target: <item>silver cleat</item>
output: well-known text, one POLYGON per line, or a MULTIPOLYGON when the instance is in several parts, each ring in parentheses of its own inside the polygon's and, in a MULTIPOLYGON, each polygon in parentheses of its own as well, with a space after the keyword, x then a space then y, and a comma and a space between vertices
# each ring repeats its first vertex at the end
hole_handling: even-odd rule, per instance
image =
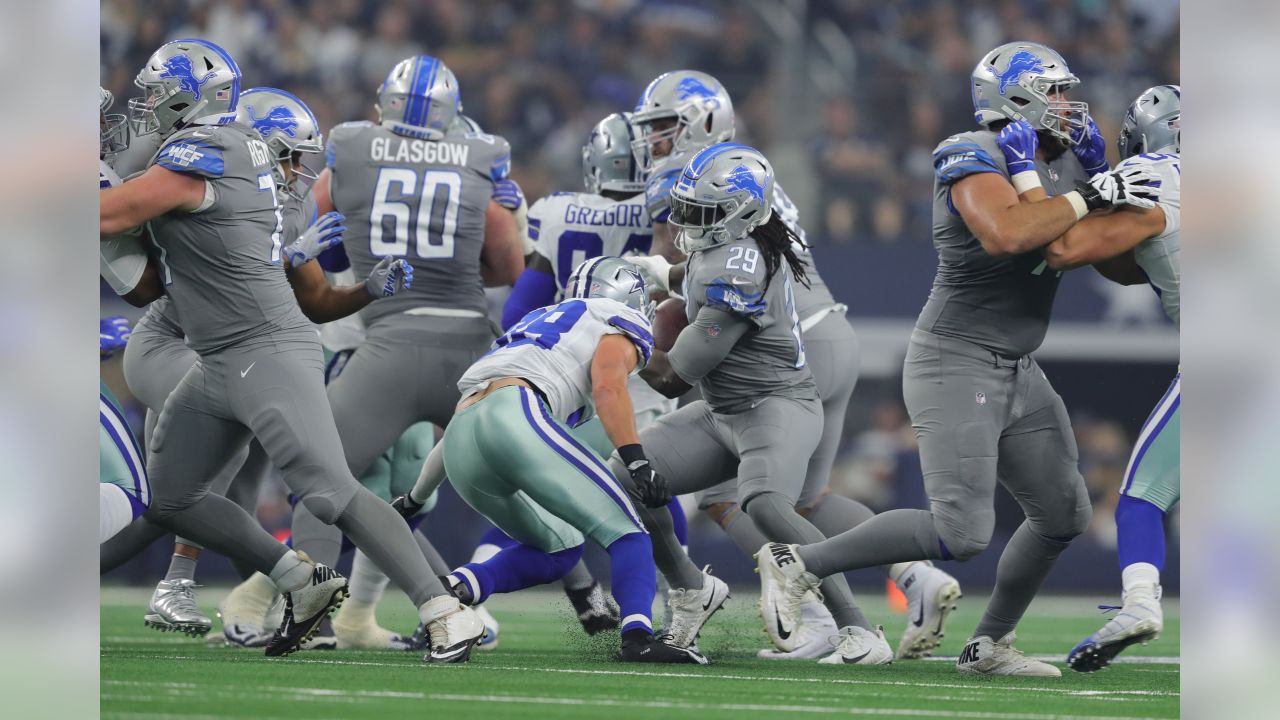
POLYGON ((192 580, 186 579, 172 580, 163 580, 157 585, 144 618, 144 625, 164 632, 175 631, 184 633, 193 637, 203 636, 209 632, 212 626, 212 620, 199 609, 194 599, 194 588, 198 587, 192 580))

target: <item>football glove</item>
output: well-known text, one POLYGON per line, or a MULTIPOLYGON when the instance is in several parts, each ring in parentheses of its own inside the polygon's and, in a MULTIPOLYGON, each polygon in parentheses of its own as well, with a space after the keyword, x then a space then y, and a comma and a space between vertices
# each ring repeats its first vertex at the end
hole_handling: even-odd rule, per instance
POLYGON ((653 292, 657 290, 670 291, 669 283, 671 264, 664 257, 657 255, 630 255, 623 258, 627 261, 635 265, 639 270, 643 278, 648 291, 653 292))
POLYGON ((496 182, 492 192, 491 198, 500 205, 508 210, 514 212, 526 201, 521 188, 514 180, 508 178, 496 182))
POLYGON ((1127 166, 1117 170, 1096 175, 1089 182, 1077 181, 1075 189, 1081 196, 1090 210, 1118 206, 1127 204, 1146 209, 1153 208, 1161 195, 1159 176, 1144 167, 1136 166, 1127 166))
POLYGON ((416 502, 407 494, 395 498, 391 503, 392 507, 407 521, 416 516, 422 510, 423 505, 416 502))
POLYGON ((1038 137, 1036 132, 1026 120, 1017 120, 1006 125, 997 135, 997 143, 1005 158, 1008 171, 1011 177, 1023 172, 1035 172, 1035 154, 1038 147, 1038 137))
POLYGON ((672 500, 667 481, 658 474, 644 455, 643 448, 638 444, 629 444, 618 448, 618 452, 630 475, 633 486, 630 493, 634 499, 649 508, 658 508, 666 505, 672 500))
POLYGON ((404 260, 388 257, 383 258, 372 270, 365 282, 365 287, 369 294, 376 299, 390 297, 400 291, 411 288, 413 277, 413 267, 404 260))
POLYGON ((110 316, 100 319, 100 360, 107 360, 117 351, 125 347, 131 335, 131 330, 128 320, 123 316, 110 316))
POLYGON ((341 243, 343 233, 347 230, 342 224, 346 218, 338 212, 330 212, 321 216, 293 242, 284 248, 283 254, 288 267, 295 268, 312 260, 321 253, 341 243))
POLYGON ((1110 169, 1106 159, 1106 142, 1094 120, 1090 117, 1086 128, 1077 128, 1071 132, 1074 143, 1071 149, 1087 173, 1091 178, 1110 169))

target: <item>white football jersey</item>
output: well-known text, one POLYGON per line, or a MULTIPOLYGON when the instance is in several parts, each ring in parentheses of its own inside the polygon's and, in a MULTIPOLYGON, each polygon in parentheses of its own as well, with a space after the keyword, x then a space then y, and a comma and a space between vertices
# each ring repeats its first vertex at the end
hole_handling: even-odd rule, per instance
POLYGON ((594 416, 590 369, 599 342, 606 335, 624 335, 635 345, 638 355, 637 371, 647 363, 653 351, 652 329, 649 320, 636 310, 610 298, 567 299, 561 303, 532 311, 495 342, 488 353, 470 367, 458 382, 458 387, 464 397, 486 380, 509 377, 519 377, 531 382, 544 394, 554 416, 574 427, 594 416))
MULTIPOLYGON (((141 279, 148 260, 148 256, 139 229, 117 235, 100 238, 100 274, 118 295, 124 295, 133 290, 141 279)), ((100 160, 100 189, 116 187, 122 184, 120 176, 104 161, 100 160)))
POLYGON ((1139 243, 1134 250, 1136 261, 1149 278, 1150 283, 1160 297, 1164 310, 1175 325, 1180 325, 1180 159, 1178 154, 1144 154, 1134 156, 1121 163, 1119 167, 1142 165, 1160 176, 1162 194, 1159 204, 1165 215, 1166 224, 1163 232, 1139 243))
MULTIPOLYGON (((652 227, 643 192, 624 200, 614 200, 597 194, 561 192, 537 200, 528 212, 529 234, 536 251, 551 263, 561 298, 569 277, 577 266, 587 259, 603 255, 621 257, 634 252, 649 255, 652 243, 652 227)), ((637 376, 628 384, 634 411, 638 414, 657 409, 666 412, 674 409, 675 403, 655 391, 637 376)))

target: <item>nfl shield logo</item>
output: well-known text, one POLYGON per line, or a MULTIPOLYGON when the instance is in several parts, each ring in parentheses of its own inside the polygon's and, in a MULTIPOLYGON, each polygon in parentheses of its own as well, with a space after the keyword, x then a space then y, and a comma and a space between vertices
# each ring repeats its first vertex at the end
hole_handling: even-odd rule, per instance
POLYGON ((718 336, 721 331, 721 327, 717 324, 713 324, 708 327, 706 331, 708 336, 713 338, 718 336))
POLYGON ((977 392, 975 396, 975 400, 978 405, 985 405, 987 401, 985 393, 981 392, 977 392))

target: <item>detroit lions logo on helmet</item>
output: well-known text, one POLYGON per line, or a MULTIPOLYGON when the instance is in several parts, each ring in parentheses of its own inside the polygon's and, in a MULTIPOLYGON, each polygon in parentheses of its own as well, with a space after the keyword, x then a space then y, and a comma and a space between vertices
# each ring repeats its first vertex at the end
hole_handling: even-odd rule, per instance
POLYGON ((999 80, 998 91, 1004 96, 1007 87, 1018 83, 1022 76, 1027 73, 1044 73, 1044 67, 1042 61, 1034 54, 1026 50, 1020 50, 1011 56, 1005 72, 998 72, 993 64, 991 68, 999 80))
POLYGON ((749 168, 744 165, 739 165, 726 178, 727 183, 732 190, 728 191, 731 194, 742 191, 746 191, 758 202, 764 203, 764 187, 757 180, 749 168))
POLYGON ((180 89, 191 94, 198 101, 201 97, 201 87, 209 81, 216 75, 216 71, 210 71, 200 78, 196 77, 190 58, 185 55, 175 55, 163 61, 164 69, 159 75, 160 78, 173 78, 178 80, 180 89))
POLYGON ((716 90, 711 88, 696 78, 692 77, 686 77, 677 85, 677 92, 681 100, 685 100, 692 96, 697 96, 710 99, 716 97, 716 90))
POLYGON ((265 138, 274 130, 279 130, 291 138, 295 138, 299 122, 285 105, 271 107, 263 117, 256 117, 251 106, 246 108, 253 128, 265 138))

